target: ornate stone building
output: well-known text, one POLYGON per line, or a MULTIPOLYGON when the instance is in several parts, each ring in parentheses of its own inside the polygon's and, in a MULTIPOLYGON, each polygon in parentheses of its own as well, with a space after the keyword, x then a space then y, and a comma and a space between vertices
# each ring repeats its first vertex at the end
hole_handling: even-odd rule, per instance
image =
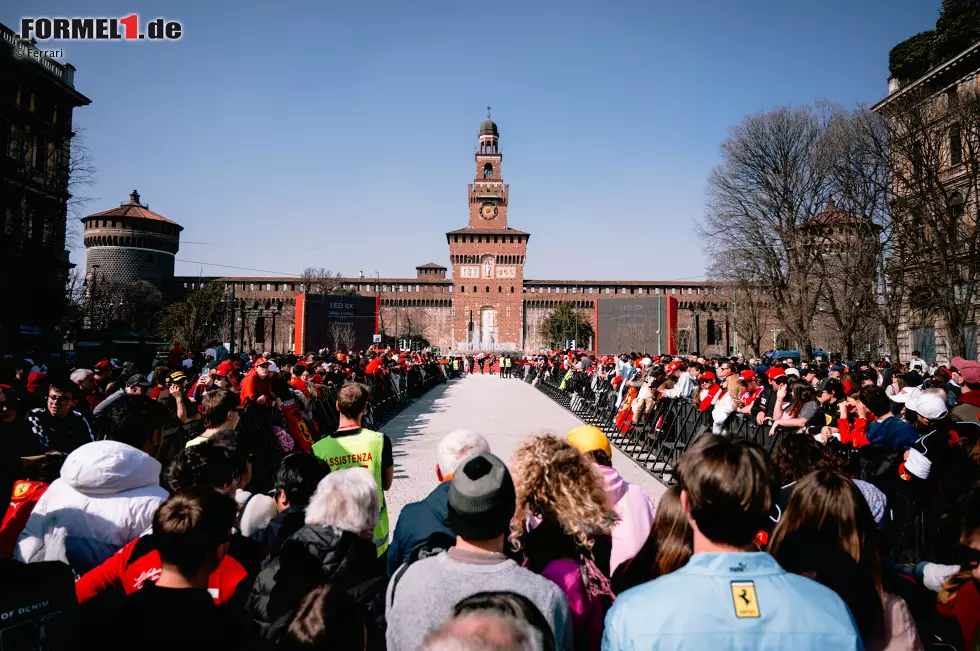
POLYGON ((75 67, 49 58, 30 43, 20 40, 5 25, 0 25, 0 275, 5 279, 0 285, 0 301, 5 306, 0 319, 0 350, 39 350, 60 345, 67 308, 66 285, 71 265, 66 244, 66 231, 68 210, 73 110, 91 103, 74 85, 75 67))

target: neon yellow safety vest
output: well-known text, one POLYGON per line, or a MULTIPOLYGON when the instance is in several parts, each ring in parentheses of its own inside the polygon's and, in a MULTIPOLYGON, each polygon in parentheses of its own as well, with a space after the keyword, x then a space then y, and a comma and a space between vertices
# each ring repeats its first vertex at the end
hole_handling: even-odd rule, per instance
POLYGON ((389 526, 387 508, 382 483, 382 459, 384 443, 383 434, 362 427, 357 434, 351 434, 338 437, 330 436, 325 437, 314 444, 312 450, 314 455, 327 463, 331 472, 353 467, 363 467, 369 469, 374 476, 378 487, 380 508, 379 519, 374 532, 374 542, 380 557, 389 547, 389 526))
POLYGON ((510 358, 505 358, 505 366, 506 368, 510 368, 512 364, 512 362, 510 358))

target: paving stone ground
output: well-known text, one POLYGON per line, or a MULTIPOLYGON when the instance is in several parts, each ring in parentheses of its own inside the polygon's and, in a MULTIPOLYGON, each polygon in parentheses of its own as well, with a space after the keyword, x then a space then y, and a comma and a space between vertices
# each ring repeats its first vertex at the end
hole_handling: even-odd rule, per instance
MULTIPOLYGON (((405 504, 422 499, 438 484, 435 474, 435 452, 438 441, 451 431, 462 428, 474 430, 487 438, 493 453, 508 462, 524 437, 539 433, 551 433, 562 436, 583 422, 533 387, 523 382, 487 375, 473 375, 438 386, 386 424, 381 430, 392 439, 395 467, 393 487, 387 494, 390 522, 393 531, 399 511, 405 504)), ((639 485, 656 505, 665 487, 626 456, 614 449, 613 465, 629 482, 639 485)))

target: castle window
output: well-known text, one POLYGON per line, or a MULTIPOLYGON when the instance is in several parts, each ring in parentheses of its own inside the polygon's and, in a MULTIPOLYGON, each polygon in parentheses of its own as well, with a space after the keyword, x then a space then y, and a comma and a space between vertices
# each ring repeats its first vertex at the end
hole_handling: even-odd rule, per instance
POLYGON ((499 286, 498 284, 498 293, 502 293, 502 286, 499 286))
MULTIPOLYGON (((459 287, 459 291, 463 292, 465 295, 466 291, 466 285, 460 285, 459 287)), ((448 288, 451 289, 452 289, 452 287, 448 288)))
POLYGON ((254 283, 250 283, 249 291, 254 291, 255 289, 255 285, 254 283))
POLYGON ((477 293, 478 291, 478 290, 477 286, 473 286, 473 293, 477 293))
POLYGON ((485 163, 483 170, 483 174, 484 178, 490 178, 493 173, 493 168, 491 163, 485 163))
POLYGON ((490 292, 490 288, 491 287, 487 286, 485 288, 485 293, 489 293, 490 292))
POLYGON ((510 293, 515 293, 515 289, 514 286, 511 286, 510 289, 510 293))

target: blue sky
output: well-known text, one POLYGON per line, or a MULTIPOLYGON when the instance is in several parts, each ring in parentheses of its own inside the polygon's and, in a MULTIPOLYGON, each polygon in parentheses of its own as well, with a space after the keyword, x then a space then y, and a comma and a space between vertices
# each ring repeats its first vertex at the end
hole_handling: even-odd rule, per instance
MULTIPOLYGON (((675 2, 311 2, 86 0, 7 0, 0 9, 0 21, 18 30, 21 16, 127 16, 181 20, 185 34, 179 42, 64 42, 65 58, 77 67, 76 86, 94 101, 76 112, 97 170, 89 212, 115 207, 136 187, 152 209, 183 225, 178 274, 251 274, 198 261, 298 274, 306 266, 325 267, 351 275, 411 276, 417 263, 448 261, 445 231, 467 225, 466 184, 473 180, 476 135, 488 103, 500 128, 504 178, 510 185, 509 225, 532 233, 525 278, 652 279, 702 278, 706 264, 692 223, 704 212, 704 185, 728 129, 748 114, 782 105, 827 99, 848 105, 879 100, 886 91, 888 50, 898 41, 935 25, 940 0, 829 0, 803 3, 778 0, 675 2)), ((84 250, 75 249, 72 261, 84 263, 84 250)))

